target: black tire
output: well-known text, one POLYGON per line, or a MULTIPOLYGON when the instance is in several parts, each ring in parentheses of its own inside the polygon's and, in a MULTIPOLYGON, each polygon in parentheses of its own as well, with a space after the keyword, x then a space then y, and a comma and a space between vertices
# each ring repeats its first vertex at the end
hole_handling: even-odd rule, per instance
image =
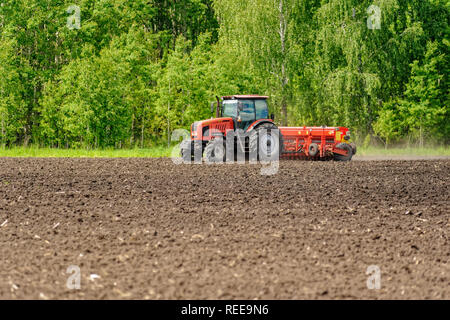
POLYGON ((354 155, 357 153, 357 148, 355 143, 351 143, 350 146, 351 144, 353 156, 354 155))
POLYGON ((249 160, 255 160, 250 158, 255 155, 257 156, 257 161, 262 159, 274 161, 275 160, 279 160, 283 150, 283 138, 280 131, 274 124, 270 123, 264 123, 253 129, 249 139, 249 154, 249 160), (265 141, 268 143, 265 147, 261 145, 265 141), (276 142, 274 146, 272 146, 272 142, 276 142), (266 135, 271 138, 265 138, 266 135))
POLYGON ((318 154, 319 150, 319 146, 315 143, 311 143, 309 146, 308 151, 308 155, 312 157, 314 157, 318 154))
POLYGON ((202 150, 202 141, 197 141, 185 140, 181 142, 180 147, 180 151, 182 159, 184 163, 190 163, 194 161, 195 160, 196 162, 201 161, 202 150), (198 159, 194 159, 196 154, 198 155, 198 159))
POLYGON ((341 143, 337 145, 336 148, 341 149, 347 151, 347 155, 334 154, 334 160, 339 161, 349 161, 352 159, 353 153, 352 146, 346 143, 341 143))
POLYGON ((182 157, 183 162, 188 163, 192 161, 193 159, 193 145, 192 141, 188 140, 185 140, 181 142, 180 147, 181 159, 182 157))
POLYGON ((203 156, 206 162, 211 164, 212 163, 222 163, 226 161, 226 146, 225 141, 222 141, 222 139, 214 139, 216 140, 211 140, 206 146, 204 150, 203 156))

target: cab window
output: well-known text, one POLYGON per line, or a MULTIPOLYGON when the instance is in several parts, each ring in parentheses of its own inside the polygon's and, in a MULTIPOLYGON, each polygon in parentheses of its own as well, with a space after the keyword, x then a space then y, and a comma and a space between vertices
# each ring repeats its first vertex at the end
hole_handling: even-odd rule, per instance
POLYGON ((255 100, 256 118, 257 119, 269 119, 268 108, 266 100, 255 100))
POLYGON ((240 113, 241 120, 244 122, 253 121, 255 120, 255 110, 254 101, 252 100, 240 100, 243 106, 243 110, 240 113))

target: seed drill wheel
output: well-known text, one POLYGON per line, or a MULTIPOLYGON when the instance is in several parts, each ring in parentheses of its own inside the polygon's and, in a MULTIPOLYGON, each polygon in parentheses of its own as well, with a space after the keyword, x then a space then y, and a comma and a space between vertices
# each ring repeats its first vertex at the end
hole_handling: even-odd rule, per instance
POLYGON ((225 162, 226 158, 226 149, 225 142, 220 139, 214 139, 216 140, 212 140, 206 145, 203 156, 206 162, 209 163, 220 163, 225 162))
POLYGON ((282 152, 283 146, 283 139, 281 134, 278 128, 274 124, 270 123, 264 123, 259 126, 255 129, 252 132, 249 139, 249 148, 250 156, 257 155, 257 160, 279 160, 282 152))
POLYGON ((309 156, 314 157, 318 154, 319 148, 317 144, 315 143, 311 143, 308 149, 308 152, 309 156))
POLYGON ((353 155, 353 151, 352 146, 346 143, 340 143, 335 147, 347 151, 347 155, 334 154, 334 160, 339 161, 350 161, 353 155))
POLYGON ((355 143, 352 143, 350 144, 352 148, 352 153, 354 156, 357 152, 357 148, 355 143))

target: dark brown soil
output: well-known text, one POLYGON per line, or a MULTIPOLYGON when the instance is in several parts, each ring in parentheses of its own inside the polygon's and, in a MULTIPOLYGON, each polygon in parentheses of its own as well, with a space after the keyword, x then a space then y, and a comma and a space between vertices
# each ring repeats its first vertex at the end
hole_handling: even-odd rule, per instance
POLYGON ((450 160, 321 162, 283 161, 277 175, 261 177, 258 165, 175 165, 168 159, 29 159, 1 158, 0 166, 0 298, 7 299, 235 299, 334 299, 339 298, 450 299, 450 160), (371 265, 378 265, 381 271, 381 290, 368 290, 366 269, 371 265), (81 271, 81 290, 71 290, 66 287, 69 265, 78 265, 81 271))

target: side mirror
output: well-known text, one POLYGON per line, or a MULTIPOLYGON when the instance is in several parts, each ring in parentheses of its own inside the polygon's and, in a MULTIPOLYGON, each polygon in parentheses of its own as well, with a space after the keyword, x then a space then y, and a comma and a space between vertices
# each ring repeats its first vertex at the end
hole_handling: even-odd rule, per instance
POLYGON ((215 103, 213 102, 212 102, 210 107, 211 109, 211 113, 215 112, 214 111, 214 109, 215 105, 214 107, 215 103))
POLYGON ((273 113, 271 115, 270 113, 270 118, 273 122, 275 118, 275 117, 273 113))

